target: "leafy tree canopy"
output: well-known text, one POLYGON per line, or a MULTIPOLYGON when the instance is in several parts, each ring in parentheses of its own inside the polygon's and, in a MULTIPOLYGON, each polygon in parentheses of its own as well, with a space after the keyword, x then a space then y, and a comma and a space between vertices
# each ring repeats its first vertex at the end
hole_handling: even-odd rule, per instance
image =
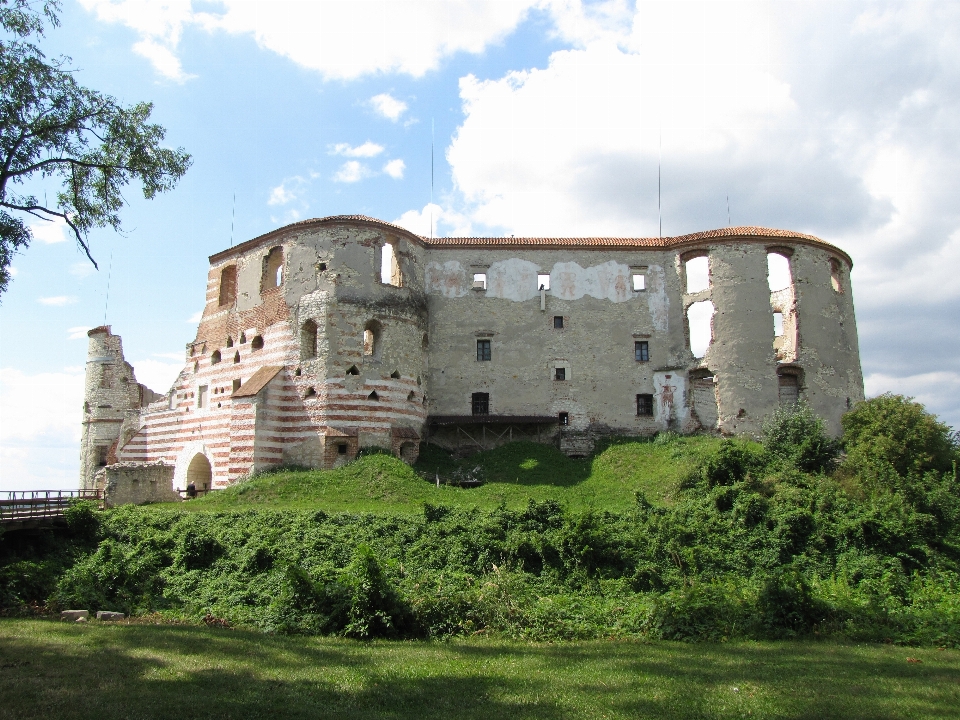
POLYGON ((181 148, 170 149, 162 145, 166 129, 149 121, 153 105, 145 102, 125 107, 112 97, 78 85, 68 57, 48 59, 33 41, 43 37, 45 26, 59 26, 60 0, 0 0, 0 24, 6 36, 0 38, 0 294, 7 288, 12 255, 28 246, 33 234, 25 221, 32 217, 50 221, 61 218, 72 231, 80 248, 96 267, 88 242, 89 231, 96 228, 122 229, 119 213, 125 203, 121 190, 130 183, 140 182, 145 199, 173 188, 191 164, 191 156, 181 148), (41 202, 22 187, 29 181, 55 177, 63 183, 53 202, 41 202))
POLYGON ((892 469, 901 477, 921 475, 929 471, 948 472, 957 459, 960 448, 960 437, 948 426, 926 411, 923 405, 903 396, 887 393, 861 403, 842 417, 841 422, 844 430, 843 441, 848 453, 847 464, 861 470, 882 465, 892 469))

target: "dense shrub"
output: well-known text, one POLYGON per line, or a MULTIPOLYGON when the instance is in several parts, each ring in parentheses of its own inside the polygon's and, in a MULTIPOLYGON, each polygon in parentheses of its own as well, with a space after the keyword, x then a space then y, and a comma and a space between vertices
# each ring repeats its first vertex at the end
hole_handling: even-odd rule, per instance
POLYGON ((820 473, 830 470, 840 453, 841 446, 839 442, 827 434, 822 419, 814 415, 809 407, 802 401, 793 407, 783 407, 777 410, 769 421, 763 426, 763 445, 772 456, 795 466, 801 471, 809 473, 820 473))

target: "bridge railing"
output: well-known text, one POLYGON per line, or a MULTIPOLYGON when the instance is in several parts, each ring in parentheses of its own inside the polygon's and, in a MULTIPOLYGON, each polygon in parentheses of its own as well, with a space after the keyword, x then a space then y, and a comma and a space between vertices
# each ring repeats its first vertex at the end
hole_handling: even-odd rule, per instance
POLYGON ((0 523, 8 523, 28 520, 60 517, 73 501, 80 500, 94 500, 98 502, 102 500, 102 492, 98 490, 75 490, 71 491, 59 490, 47 491, 12 491, 0 492, 0 523))

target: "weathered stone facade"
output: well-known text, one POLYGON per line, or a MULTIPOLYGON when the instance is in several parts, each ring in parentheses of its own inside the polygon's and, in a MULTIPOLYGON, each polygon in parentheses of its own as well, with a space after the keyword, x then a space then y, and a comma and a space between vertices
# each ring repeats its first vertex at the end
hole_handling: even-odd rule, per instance
POLYGON ((412 462, 423 438, 462 451, 522 437, 554 442, 571 455, 587 453, 598 435, 648 435, 663 430, 754 434, 778 405, 802 398, 838 433, 840 415, 864 395, 849 274, 852 261, 843 251, 809 235, 759 228, 732 228, 673 238, 423 238, 391 224, 359 216, 339 216, 295 223, 210 257, 205 309, 194 340, 187 345, 185 368, 165 398, 143 389, 122 394, 102 385, 103 373, 117 372, 138 388, 109 327, 90 331, 82 484, 89 487, 99 461, 173 464, 175 486, 220 487, 280 463, 329 468, 353 458, 361 447, 383 447, 412 462), (688 310, 693 306, 712 308, 710 343, 702 357, 693 356, 688 310), (770 292, 767 255, 772 253, 789 261, 790 286, 770 292), (688 293, 687 261, 705 257, 709 267, 709 286, 688 293), (104 459, 90 450, 110 442, 104 459))

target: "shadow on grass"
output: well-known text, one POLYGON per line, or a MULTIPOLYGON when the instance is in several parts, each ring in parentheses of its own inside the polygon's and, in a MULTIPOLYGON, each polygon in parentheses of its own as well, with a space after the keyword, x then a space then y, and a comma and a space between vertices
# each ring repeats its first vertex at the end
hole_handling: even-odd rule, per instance
POLYGON ((420 457, 414 468, 428 478, 438 474, 443 478, 458 470, 470 470, 476 467, 482 468, 482 478, 485 483, 499 483, 522 486, 546 485, 560 487, 573 487, 590 477, 591 467, 588 459, 570 459, 553 446, 527 441, 517 441, 458 460, 437 446, 426 444, 422 447, 420 457))

